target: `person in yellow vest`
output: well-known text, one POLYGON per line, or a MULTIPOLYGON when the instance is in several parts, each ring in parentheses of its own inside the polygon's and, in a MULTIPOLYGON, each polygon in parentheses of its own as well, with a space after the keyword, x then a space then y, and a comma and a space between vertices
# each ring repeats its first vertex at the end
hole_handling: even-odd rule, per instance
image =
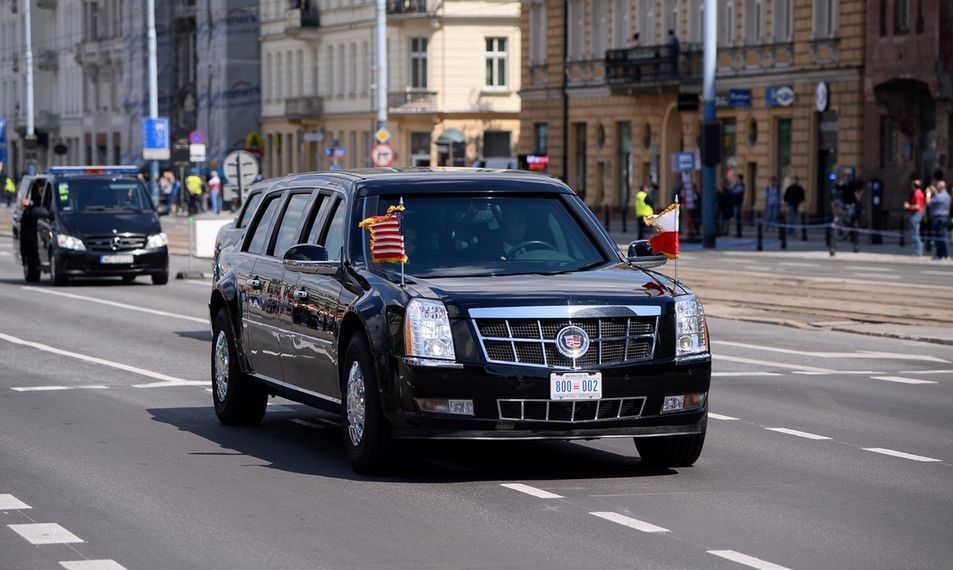
POLYGON ((5 173, 4 168, 4 164, 0 161, 0 184, 3 188, 3 196, 7 209, 15 202, 16 188, 15 184, 12 178, 5 173))
POLYGON ((188 211, 190 216, 195 216, 198 212, 199 206, 201 202, 201 198, 203 190, 203 182, 200 176, 193 172, 186 179, 186 186, 188 193, 188 211))
POLYGON ((635 196, 635 213, 638 224, 638 239, 644 239, 646 227, 644 220, 644 216, 652 216, 654 213, 653 208, 649 200, 648 187, 644 184, 640 186, 635 196))

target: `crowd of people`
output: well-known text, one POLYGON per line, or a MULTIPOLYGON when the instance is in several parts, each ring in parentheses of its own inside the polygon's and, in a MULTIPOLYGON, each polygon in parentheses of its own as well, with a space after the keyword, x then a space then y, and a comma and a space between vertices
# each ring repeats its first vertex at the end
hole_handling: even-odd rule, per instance
POLYGON ((942 171, 937 170, 934 174, 931 183, 924 188, 923 180, 915 179, 911 181, 910 198, 902 204, 908 218, 915 256, 922 256, 924 251, 923 236, 926 231, 935 246, 933 259, 938 260, 949 259, 949 234, 951 223, 951 196, 942 171))
POLYGON ((166 170, 160 176, 158 182, 163 202, 169 205, 171 214, 193 216, 204 211, 212 212, 219 214, 222 208, 222 182, 217 171, 212 170, 204 178, 195 171, 186 176, 183 184, 171 170, 166 170))

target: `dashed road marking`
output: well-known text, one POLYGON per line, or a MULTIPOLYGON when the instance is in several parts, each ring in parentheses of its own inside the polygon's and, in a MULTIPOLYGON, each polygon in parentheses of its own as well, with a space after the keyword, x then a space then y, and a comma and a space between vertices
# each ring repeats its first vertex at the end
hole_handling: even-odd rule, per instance
POLYGON ((87 296, 55 291, 48 289, 29 286, 25 286, 21 288, 30 291, 91 302, 155 315, 201 323, 205 325, 209 324, 208 319, 200 318, 141 307, 87 296))
POLYGON ((924 270, 919 272, 922 274, 928 275, 932 275, 947 276, 953 275, 953 272, 949 271, 934 271, 924 270))
POLYGON ((591 512, 590 514, 597 517, 646 533, 655 533, 670 532, 669 529, 613 512, 591 512))
POLYGON ((758 570, 790 570, 786 567, 782 566, 748 555, 732 550, 709 550, 708 553, 758 570))
POLYGON ((883 374, 882 372, 872 371, 844 371, 836 370, 838 371, 822 372, 800 371, 792 371, 793 374, 810 376, 833 375, 867 375, 865 376, 883 374))
POLYGON ((832 438, 828 437, 792 429, 775 427, 768 427, 770 428, 765 428, 766 430, 790 435, 812 440, 831 440, 832 438))
POLYGON ((907 360, 949 363, 950 361, 927 355, 903 353, 893 353, 878 351, 832 352, 806 351, 730 341, 713 341, 712 344, 716 346, 727 346, 797 355, 803 357, 828 358, 846 359, 850 358, 859 359, 874 359, 907 360))
POLYGON ((712 377, 768 377, 781 376, 781 373, 771 372, 712 372, 712 377))
POLYGON ((820 264, 815 263, 803 262, 778 262, 777 265, 783 266, 813 268, 820 267, 820 264))
POLYGON ((31 509, 33 508, 10 494, 0 494, 0 511, 19 510, 31 509))
POLYGON ((917 385, 922 384, 937 384, 938 382, 934 381, 917 379, 895 376, 873 376, 870 378, 877 380, 899 383, 906 384, 913 384, 917 385))
POLYGON ((29 542, 34 545, 78 543, 83 543, 84 541, 58 524, 52 523, 33 523, 29 524, 11 524, 7 526, 29 542))
POLYGON ((866 272, 892 272, 895 270, 891 267, 881 266, 873 267, 875 266, 846 266, 844 269, 851 271, 866 272))
POLYGON ((928 457, 911 454, 893 450, 882 448, 863 448, 864 450, 885 455, 917 461, 924 462, 942 462, 942 460, 928 457))
POLYGON ((542 499, 559 499, 564 498, 560 495, 556 494, 547 491, 523 484, 515 483, 510 483, 506 484, 501 484, 501 486, 517 491, 542 499))
POLYGON ((945 369, 943 370, 921 370, 907 371, 903 371, 897 372, 900 374, 919 374, 923 375, 944 374, 953 374, 953 369, 945 369))
POLYGON ((719 354, 712 355, 713 359, 767 367, 774 368, 781 368, 793 370, 798 370, 823 373, 828 374, 836 372, 836 371, 829 369, 813 367, 801 365, 780 363, 776 361, 768 361, 730 356, 719 354))
POLYGON ((92 389, 96 390, 107 389, 110 387, 103 385, 91 385, 87 386, 42 386, 20 387, 11 387, 12 390, 20 392, 49 391, 58 391, 78 389, 92 389))
POLYGON ((79 561, 63 561, 59 563, 63 568, 69 570, 126 570, 126 568, 113 560, 83 560, 79 561))
POLYGON ((213 284, 211 280, 207 281, 196 280, 192 279, 185 279, 184 282, 189 284, 202 286, 207 288, 211 288, 213 284))
POLYGON ((708 412, 708 417, 713 419, 725 421, 737 421, 740 419, 735 417, 708 412))

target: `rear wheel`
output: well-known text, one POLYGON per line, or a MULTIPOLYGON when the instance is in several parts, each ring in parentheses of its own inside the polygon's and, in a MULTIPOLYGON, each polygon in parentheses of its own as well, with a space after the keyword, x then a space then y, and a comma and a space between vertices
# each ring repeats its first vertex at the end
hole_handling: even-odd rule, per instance
POLYGON ((344 424, 343 437, 346 450, 353 469, 359 473, 376 473, 382 471, 388 464, 391 442, 389 426, 383 416, 377 377, 370 356, 370 351, 366 341, 362 335, 358 334, 351 339, 346 352, 342 383, 342 393, 344 397, 344 424))
POLYGON ((644 464, 652 466, 665 467, 687 467, 693 465, 698 458, 703 448, 707 427, 707 411, 700 424, 700 434, 645 438, 635 438, 635 445, 644 464))
POLYGON ((164 285, 168 283, 169 277, 169 273, 167 269, 161 273, 151 275, 152 285, 164 285))
POLYGON ((34 283, 40 280, 41 273, 39 267, 23 262, 23 268, 24 280, 27 282, 34 283))
POLYGON ((221 422, 228 425, 258 425, 265 414, 268 394, 262 386, 241 372, 235 347, 235 342, 227 313, 223 308, 216 316, 213 327, 213 341, 211 359, 213 400, 216 413, 221 422))
POLYGON ((54 286, 63 286, 67 284, 68 279, 66 275, 62 273, 61 269, 58 267, 58 263, 54 252, 51 249, 49 253, 50 265, 50 283, 54 286))

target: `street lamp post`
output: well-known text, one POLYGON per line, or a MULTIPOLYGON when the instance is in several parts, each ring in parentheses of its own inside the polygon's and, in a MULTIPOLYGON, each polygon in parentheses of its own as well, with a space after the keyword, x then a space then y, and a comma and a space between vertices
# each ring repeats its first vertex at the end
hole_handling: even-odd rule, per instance
MULTIPOLYGON (((716 0, 705 0, 704 11, 704 42, 703 65, 703 124, 708 124, 716 120, 715 94, 715 84, 717 24, 717 5, 716 0)), ((715 178, 716 172, 715 165, 709 165, 709 160, 704 158, 703 163, 703 247, 712 248, 716 247, 717 226, 716 209, 715 178)), ((708 143, 707 132, 705 138, 708 143)))
POLYGON ((32 39, 31 3, 29 0, 24 3, 24 27, 26 84, 26 118, 25 155, 28 172, 31 176, 36 173, 36 146, 34 104, 34 85, 32 39))
MULTIPOLYGON (((147 0, 147 32, 148 66, 149 96, 149 118, 158 119, 158 101, 157 52, 155 22, 155 0, 147 0)), ((150 187, 153 203, 157 205, 159 201, 159 191, 157 181, 159 168, 158 161, 152 160, 150 164, 150 187)))

